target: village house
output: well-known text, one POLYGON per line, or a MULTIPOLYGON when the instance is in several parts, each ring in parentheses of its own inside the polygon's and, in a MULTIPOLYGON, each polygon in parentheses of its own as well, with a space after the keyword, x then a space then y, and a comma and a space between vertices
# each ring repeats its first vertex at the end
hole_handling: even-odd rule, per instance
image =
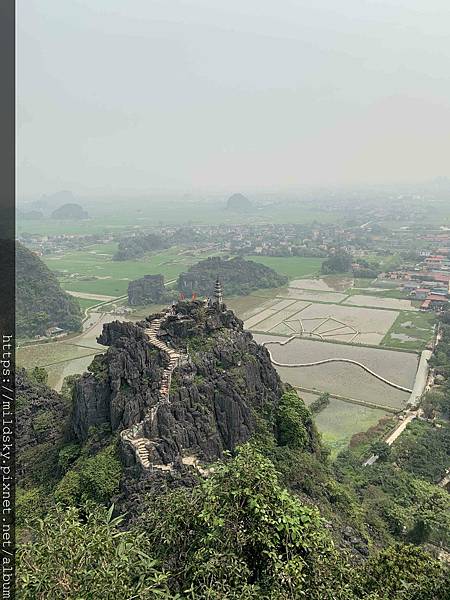
POLYGON ((420 307, 420 310, 425 311, 437 311, 444 310, 448 305, 448 299, 440 295, 429 294, 420 307))

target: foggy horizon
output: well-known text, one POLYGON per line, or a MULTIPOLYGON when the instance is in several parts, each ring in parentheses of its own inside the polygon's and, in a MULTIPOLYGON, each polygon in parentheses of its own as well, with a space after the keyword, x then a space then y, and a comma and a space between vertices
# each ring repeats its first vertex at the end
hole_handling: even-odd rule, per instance
POLYGON ((329 0, 322 0, 309 7, 308 2, 285 2, 283 15, 275 0, 241 3, 198 0, 174 2, 136 0, 132 5, 102 0, 88 6, 77 0, 61 3, 31 0, 17 6, 17 196, 31 199, 63 190, 86 196, 165 193, 260 193, 310 188, 429 182, 440 176, 449 176, 450 132, 450 42, 447 35, 450 7, 445 1, 394 0, 360 2, 349 0, 339 7, 329 0))

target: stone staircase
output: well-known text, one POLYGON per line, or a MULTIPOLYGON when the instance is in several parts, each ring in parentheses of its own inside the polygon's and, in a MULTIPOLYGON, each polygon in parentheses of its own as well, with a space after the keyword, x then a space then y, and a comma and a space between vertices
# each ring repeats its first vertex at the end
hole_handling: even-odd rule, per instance
POLYGON ((179 365, 182 355, 171 348, 157 337, 162 323, 170 310, 161 317, 152 321, 149 327, 144 330, 148 337, 151 344, 167 354, 169 358, 169 365, 164 369, 160 387, 160 394, 161 398, 157 404, 151 408, 149 412, 141 422, 121 432, 120 436, 123 442, 129 445, 132 449, 135 455, 137 463, 145 469, 152 467, 162 470, 171 470, 171 465, 156 465, 151 463, 151 453, 154 443, 143 434, 146 428, 150 429, 160 405, 164 403, 169 403, 169 398, 170 388, 173 370, 179 365))

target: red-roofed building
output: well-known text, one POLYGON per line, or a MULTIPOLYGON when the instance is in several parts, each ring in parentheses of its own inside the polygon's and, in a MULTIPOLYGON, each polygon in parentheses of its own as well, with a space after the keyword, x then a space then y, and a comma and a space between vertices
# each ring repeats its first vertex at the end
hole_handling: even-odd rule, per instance
POLYGON ((433 281, 434 281, 441 286, 446 288, 446 291, 450 291, 450 274, 440 273, 433 273, 433 281))
POLYGON ((423 310, 433 310, 437 311, 445 309, 448 305, 448 299, 440 295, 434 294, 429 294, 424 302, 421 304, 420 309, 423 310))

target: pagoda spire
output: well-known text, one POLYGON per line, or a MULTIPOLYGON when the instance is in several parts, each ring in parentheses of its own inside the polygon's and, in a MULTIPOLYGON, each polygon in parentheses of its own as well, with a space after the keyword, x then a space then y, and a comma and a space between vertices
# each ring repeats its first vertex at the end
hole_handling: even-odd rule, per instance
POLYGON ((217 277, 215 285, 214 296, 214 300, 215 304, 219 307, 223 307, 223 294, 221 282, 220 283, 219 277, 217 277))

